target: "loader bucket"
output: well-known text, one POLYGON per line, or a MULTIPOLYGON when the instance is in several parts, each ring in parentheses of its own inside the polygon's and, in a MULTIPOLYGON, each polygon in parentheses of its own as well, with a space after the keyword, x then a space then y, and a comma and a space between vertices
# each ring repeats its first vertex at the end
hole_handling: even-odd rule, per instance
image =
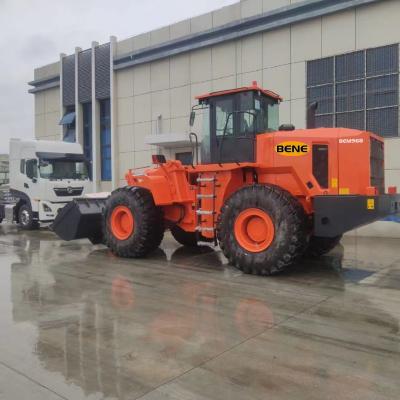
POLYGON ((62 239, 68 241, 79 239, 87 238, 93 242, 91 243, 100 243, 103 241, 102 226, 103 211, 105 207, 107 199, 103 198, 82 198, 80 199, 76 199, 69 203, 61 210, 51 226, 51 229, 62 239))

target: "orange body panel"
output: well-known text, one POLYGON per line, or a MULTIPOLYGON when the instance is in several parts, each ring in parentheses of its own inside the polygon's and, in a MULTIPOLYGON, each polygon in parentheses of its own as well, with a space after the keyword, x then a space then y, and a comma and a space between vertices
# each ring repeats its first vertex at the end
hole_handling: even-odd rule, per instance
MULTIPOLYGON (((205 215, 201 217, 202 226, 213 228, 223 205, 229 196, 244 186, 259 183, 274 184, 288 191, 299 199, 308 215, 313 214, 313 200, 314 196, 344 194, 371 195, 371 190, 376 191, 371 185, 370 156, 370 143, 371 137, 383 142, 381 138, 368 132, 337 128, 322 128, 309 130, 282 131, 256 135, 256 163, 237 163, 184 166, 178 161, 169 161, 146 171, 143 175, 135 176, 131 170, 126 175, 127 185, 144 187, 151 191, 155 204, 163 208, 166 221, 178 225, 186 231, 195 232, 198 221, 196 210, 196 195, 211 195, 215 192, 216 198, 203 198, 202 208, 206 210, 215 210, 215 215, 205 215), (328 187, 321 187, 313 173, 313 145, 328 145, 328 187), (200 173, 203 178, 217 177, 217 184, 214 190, 213 182, 196 183, 200 173), (303 149, 295 154, 290 152, 291 149, 303 149), (289 150, 281 153, 282 149, 289 150)), ((215 234, 210 230, 202 235, 211 238, 215 234)))

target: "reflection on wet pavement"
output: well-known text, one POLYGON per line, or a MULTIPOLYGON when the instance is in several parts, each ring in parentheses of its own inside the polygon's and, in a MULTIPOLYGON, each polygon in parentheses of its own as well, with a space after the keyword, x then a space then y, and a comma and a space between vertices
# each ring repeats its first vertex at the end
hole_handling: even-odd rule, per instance
POLYGON ((180 247, 168 236, 161 248, 145 260, 119 260, 102 246, 94 247, 86 241, 67 243, 59 241, 48 231, 21 233, 16 227, 0 226, 0 399, 222 399, 400 399, 399 367, 400 360, 400 257, 397 240, 347 238, 332 253, 318 260, 304 260, 290 272, 273 278, 261 278, 244 275, 229 266, 219 250, 206 246, 195 249, 180 247))

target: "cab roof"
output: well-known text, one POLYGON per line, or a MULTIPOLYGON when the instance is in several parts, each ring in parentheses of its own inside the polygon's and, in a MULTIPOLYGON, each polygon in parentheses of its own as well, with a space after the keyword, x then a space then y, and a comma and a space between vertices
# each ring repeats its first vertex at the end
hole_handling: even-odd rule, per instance
POLYGON ((266 96, 277 100, 278 101, 283 101, 283 98, 274 92, 269 90, 266 90, 260 87, 256 81, 253 81, 252 85, 250 86, 233 89, 229 90, 219 91, 209 93, 201 95, 196 97, 196 99, 200 101, 205 100, 212 97, 222 96, 232 94, 241 93, 239 92, 255 91, 260 92, 266 96))

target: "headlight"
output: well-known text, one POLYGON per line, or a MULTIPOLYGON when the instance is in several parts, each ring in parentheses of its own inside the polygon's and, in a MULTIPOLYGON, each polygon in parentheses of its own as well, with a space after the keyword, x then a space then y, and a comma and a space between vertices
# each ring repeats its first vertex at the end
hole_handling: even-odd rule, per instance
POLYGON ((53 211, 52 210, 48 205, 44 204, 43 205, 43 209, 44 211, 49 213, 53 211))

